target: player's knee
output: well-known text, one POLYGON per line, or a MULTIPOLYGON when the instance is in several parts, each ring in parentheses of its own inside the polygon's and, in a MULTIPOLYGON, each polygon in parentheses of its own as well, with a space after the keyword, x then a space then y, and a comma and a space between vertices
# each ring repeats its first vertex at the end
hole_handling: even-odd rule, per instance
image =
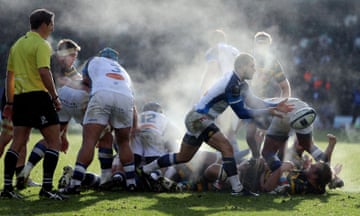
POLYGON ((281 167, 282 163, 278 156, 275 154, 269 154, 265 156, 264 157, 271 171, 274 171, 281 167))
POLYGON ((220 152, 221 152, 223 157, 230 157, 234 155, 234 151, 232 145, 228 142, 226 142, 220 146, 220 152))

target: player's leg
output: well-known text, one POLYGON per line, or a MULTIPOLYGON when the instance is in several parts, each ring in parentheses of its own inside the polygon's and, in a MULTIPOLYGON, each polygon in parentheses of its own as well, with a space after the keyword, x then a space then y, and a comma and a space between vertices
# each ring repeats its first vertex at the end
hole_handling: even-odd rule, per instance
POLYGON ((208 140, 207 143, 211 146, 222 153, 223 166, 224 170, 226 173, 230 182, 232 189, 232 194, 236 195, 241 193, 244 189, 239 179, 236 166, 236 161, 235 161, 233 149, 230 143, 222 133, 219 130, 213 134, 208 140))
POLYGON ((135 178, 135 169, 134 156, 132 151, 130 147, 130 139, 131 127, 128 127, 124 128, 115 128, 115 136, 119 151, 119 153, 120 161, 123 166, 124 171, 126 176, 126 184, 129 190, 135 190, 136 185, 135 178))
POLYGON ((266 135, 263 148, 262 151, 262 156, 263 156, 272 172, 276 170, 280 167, 282 163, 280 159, 277 154, 279 150, 284 144, 288 140, 287 136, 266 135))
MULTIPOLYGON (((55 170, 56 169, 59 157, 59 152, 61 143, 60 138, 60 124, 52 124, 45 127, 40 128, 40 133, 41 132, 49 148, 46 149, 43 161, 43 175, 42 188, 40 191, 39 195, 41 198, 45 198, 59 200, 63 200, 68 198, 66 197, 56 191, 52 191, 53 187, 53 178, 55 170)), ((56 118, 57 120, 57 115, 55 112, 56 118)))
POLYGON ((28 139, 31 131, 31 127, 15 126, 14 129, 14 134, 17 136, 14 136, 13 141, 10 147, 7 151, 5 155, 4 162, 4 188, 1 194, 2 197, 17 198, 23 198, 12 191, 14 190, 12 183, 16 168, 17 163, 21 149, 25 146, 28 139))
POLYGON ((194 137, 187 134, 186 134, 183 139, 182 143, 181 144, 180 151, 177 153, 170 153, 163 155, 159 158, 148 164, 142 167, 143 171, 147 174, 151 172, 160 168, 168 167, 173 165, 187 162, 191 159, 201 146, 201 141, 199 145, 198 140, 194 137))
POLYGON ((100 188, 104 189, 108 189, 112 188, 113 184, 112 183, 112 177, 113 171, 112 173, 113 155, 113 145, 112 147, 113 141, 113 136, 110 130, 106 130, 106 128, 97 144, 98 150, 98 157, 100 164, 101 171, 101 175, 100 188))
POLYGON ((5 118, 2 118, 1 126, 0 143, 0 159, 3 154, 6 146, 13 138, 13 128, 12 121, 5 118))
POLYGON ((251 121, 249 121, 246 128, 246 140, 249 147, 251 151, 253 159, 254 158, 259 158, 260 156, 260 151, 261 143, 263 139, 262 138, 260 143, 258 139, 257 138, 257 127, 255 123, 251 121))
POLYGON ((88 123, 83 126, 83 141, 80 150, 79 150, 76 162, 74 171, 71 182, 71 187, 80 187, 81 183, 85 176, 86 170, 92 161, 94 156, 95 146, 97 143, 100 136, 100 135, 105 127, 105 125, 93 123, 88 123))

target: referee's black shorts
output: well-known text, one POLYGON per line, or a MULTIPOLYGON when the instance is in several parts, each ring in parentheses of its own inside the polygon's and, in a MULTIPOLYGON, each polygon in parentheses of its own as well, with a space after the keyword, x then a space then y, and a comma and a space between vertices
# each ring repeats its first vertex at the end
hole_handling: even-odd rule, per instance
POLYGON ((43 91, 36 91, 32 92, 14 95, 13 112, 12 120, 14 126, 23 126, 41 129, 54 124, 59 124, 59 120, 58 115, 55 108, 50 96, 47 92, 43 91))

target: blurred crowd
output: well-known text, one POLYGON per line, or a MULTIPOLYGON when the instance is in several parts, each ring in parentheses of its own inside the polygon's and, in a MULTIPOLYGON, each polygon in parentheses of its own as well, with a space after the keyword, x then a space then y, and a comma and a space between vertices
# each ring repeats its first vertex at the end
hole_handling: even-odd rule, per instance
MULTIPOLYGON (((320 25, 316 27, 318 31, 310 30, 308 34, 304 34, 295 42, 293 47, 291 47, 293 63, 297 72, 295 76, 291 78, 292 85, 299 96, 314 104, 318 111, 322 126, 327 128, 332 127, 335 115, 352 115, 352 108, 355 101, 355 94, 360 84, 360 78, 359 74, 360 70, 360 33, 359 29, 360 23, 356 14, 344 14, 339 18, 339 22, 333 27, 320 25)), ((304 28, 310 27, 304 23, 304 28)))

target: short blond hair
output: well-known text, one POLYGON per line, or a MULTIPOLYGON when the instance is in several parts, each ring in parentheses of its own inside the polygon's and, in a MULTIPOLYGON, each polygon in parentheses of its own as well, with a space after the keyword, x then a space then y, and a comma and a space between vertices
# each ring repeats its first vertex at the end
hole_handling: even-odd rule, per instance
POLYGON ((251 62, 255 62, 255 60, 253 56, 251 54, 247 53, 240 53, 238 57, 236 59, 234 64, 234 68, 237 72, 238 70, 238 69, 246 65, 251 62))
POLYGON ((60 56, 66 56, 75 53, 79 52, 81 49, 81 47, 74 41, 70 39, 63 39, 59 41, 57 45, 57 55, 60 56))

